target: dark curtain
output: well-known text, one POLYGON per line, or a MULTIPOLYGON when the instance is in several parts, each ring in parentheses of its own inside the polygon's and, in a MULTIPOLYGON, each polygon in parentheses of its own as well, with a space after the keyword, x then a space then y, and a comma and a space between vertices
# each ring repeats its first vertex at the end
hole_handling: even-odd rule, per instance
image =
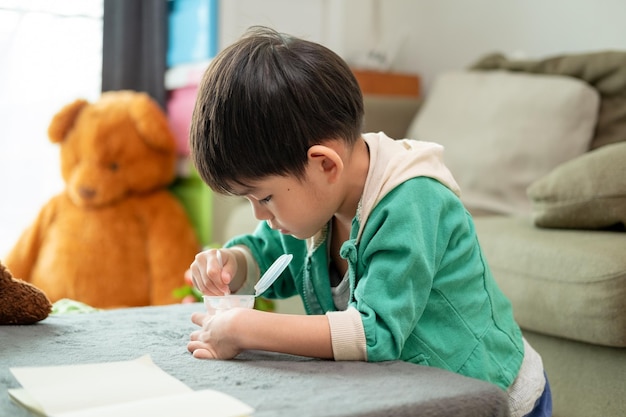
POLYGON ((166 103, 166 93, 164 83, 164 77, 166 68, 168 9, 167 0, 104 0, 103 29, 102 91, 129 89, 146 92, 152 97, 164 108, 166 103))

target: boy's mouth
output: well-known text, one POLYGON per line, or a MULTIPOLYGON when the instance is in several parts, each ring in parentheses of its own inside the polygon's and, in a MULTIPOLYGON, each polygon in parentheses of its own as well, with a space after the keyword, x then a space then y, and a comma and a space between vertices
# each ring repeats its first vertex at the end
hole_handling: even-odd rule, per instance
POLYGON ((280 232, 282 234, 290 234, 290 232, 289 231, 269 222, 268 223, 269 227, 273 230, 280 232))

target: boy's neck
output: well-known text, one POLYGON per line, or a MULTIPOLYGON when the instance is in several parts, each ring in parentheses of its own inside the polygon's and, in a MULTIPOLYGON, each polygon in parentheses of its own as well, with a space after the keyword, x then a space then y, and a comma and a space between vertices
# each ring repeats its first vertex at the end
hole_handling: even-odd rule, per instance
POLYGON ((344 170, 343 175, 345 183, 344 184, 345 195, 342 203, 335 215, 337 221, 349 229, 351 226, 352 220, 356 214, 358 205, 363 193, 369 168, 369 150, 365 141, 360 137, 354 145, 352 151, 344 162, 344 170))

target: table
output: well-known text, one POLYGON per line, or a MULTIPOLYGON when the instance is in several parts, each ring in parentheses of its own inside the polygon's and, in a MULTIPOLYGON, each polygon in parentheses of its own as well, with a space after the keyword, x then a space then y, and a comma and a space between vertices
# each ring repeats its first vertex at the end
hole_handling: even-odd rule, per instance
POLYGON ((8 367, 56 365, 131 360, 149 353, 157 365, 195 390, 208 388, 224 392, 245 402, 255 409, 254 417, 284 416, 311 417, 338 416, 473 416, 508 416, 506 394, 494 385, 438 369, 420 366, 398 361, 376 363, 338 362, 248 350, 232 360, 200 360, 193 358, 186 348, 189 335, 196 327, 190 320, 191 313, 204 309, 201 303, 164 306, 121 309, 79 314, 53 315, 36 325, 24 326, 0 326, 0 416, 24 417, 33 415, 10 400, 6 389, 20 387, 8 367))

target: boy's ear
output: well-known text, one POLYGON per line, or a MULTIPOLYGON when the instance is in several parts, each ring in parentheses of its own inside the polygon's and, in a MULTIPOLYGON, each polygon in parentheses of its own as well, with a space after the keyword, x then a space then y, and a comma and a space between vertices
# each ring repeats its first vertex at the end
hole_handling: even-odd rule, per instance
POLYGON ((309 161, 309 165, 315 170, 329 176, 329 181, 334 182, 340 175, 344 168, 343 160, 335 150, 329 147, 322 145, 314 145, 309 148, 307 154, 309 161))

